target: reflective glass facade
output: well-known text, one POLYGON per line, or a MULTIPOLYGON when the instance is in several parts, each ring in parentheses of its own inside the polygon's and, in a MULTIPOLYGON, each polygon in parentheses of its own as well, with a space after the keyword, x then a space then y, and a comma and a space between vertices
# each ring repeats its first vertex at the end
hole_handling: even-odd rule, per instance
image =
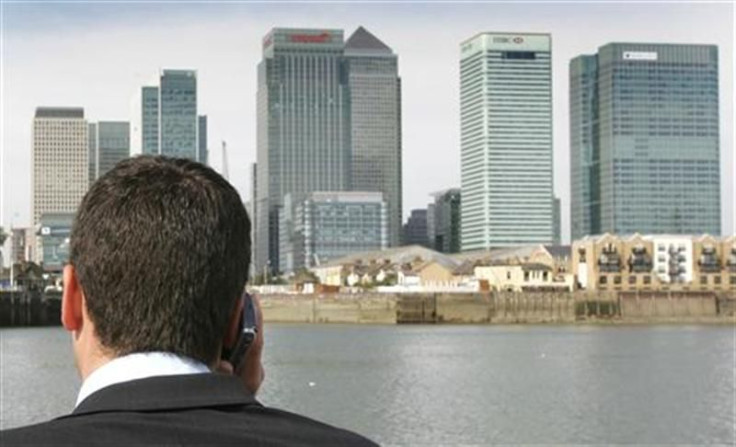
POLYGON ((120 161, 126 158, 130 157, 130 146, 129 142, 130 134, 130 127, 128 122, 98 122, 97 126, 96 145, 97 149, 96 158, 96 165, 95 180, 103 175, 111 169, 120 161))
POLYGON ((142 154, 159 154, 159 87, 142 87, 141 94, 142 98, 141 109, 138 113, 142 116, 141 130, 142 154))
POLYGON ((131 154, 158 154, 198 160, 201 154, 199 132, 201 126, 197 111, 197 75, 195 70, 163 70, 154 82, 159 85, 142 87, 134 97, 130 133, 130 142, 131 154))
POLYGON ((38 234, 41 241, 41 260, 44 270, 58 272, 62 270, 64 265, 68 262, 70 251, 70 235, 74 217, 74 213, 46 213, 41 215, 38 234))
POLYGON ((204 164, 208 164, 208 158, 207 135, 207 116, 198 116, 198 157, 197 161, 204 164))
POLYGON ((159 121, 160 143, 160 154, 170 156, 197 160, 199 141, 197 137, 198 126, 197 105, 197 91, 196 72, 191 70, 164 70, 160 78, 160 116, 159 121))
POLYGON ((383 193, 388 207, 389 231, 389 246, 397 246, 400 242, 402 210, 402 191, 401 176, 402 168, 401 145, 401 103, 400 80, 398 73, 398 59, 391 49, 361 26, 347 41, 345 47, 350 95, 352 164, 351 171, 351 179, 352 189, 356 191, 379 191, 383 193))
POLYGON ((347 77, 343 55, 343 32, 339 30, 277 29, 272 30, 263 40, 263 59, 258 65, 257 122, 257 181, 255 257, 256 270, 261 271, 266 264, 273 269, 279 266, 279 212, 284 196, 289 194, 297 200, 314 191, 344 191, 350 188, 350 115, 347 77))
POLYGON ((711 45, 688 45, 613 43, 601 47, 597 55, 577 57, 570 64, 571 106, 572 229, 574 238, 605 232, 624 234, 636 232, 654 234, 692 234, 699 233, 720 234, 720 177, 718 87, 718 48, 711 45))
POLYGON ((462 196, 461 219, 461 243, 462 251, 538 243, 549 243, 553 240, 552 101, 551 76, 551 36, 546 34, 483 33, 462 43, 460 67, 461 85, 461 185, 462 196))
POLYGON ((305 267, 310 267, 328 262, 350 254, 385 249, 388 245, 386 205, 380 192, 318 192, 310 194, 305 200, 291 203, 289 194, 284 198, 284 209, 280 217, 280 270, 284 272, 293 272, 305 267))

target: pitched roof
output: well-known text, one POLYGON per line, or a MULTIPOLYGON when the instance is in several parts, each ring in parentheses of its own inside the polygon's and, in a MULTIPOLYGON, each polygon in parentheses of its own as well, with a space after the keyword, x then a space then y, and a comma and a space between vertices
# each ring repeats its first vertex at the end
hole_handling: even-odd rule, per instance
POLYGON ((544 247, 549 254, 554 258, 569 258, 571 255, 571 245, 545 245, 544 247))
POLYGON ((363 27, 359 26, 357 30, 350 36, 345 44, 345 50, 366 50, 382 52, 392 53, 392 49, 363 27))

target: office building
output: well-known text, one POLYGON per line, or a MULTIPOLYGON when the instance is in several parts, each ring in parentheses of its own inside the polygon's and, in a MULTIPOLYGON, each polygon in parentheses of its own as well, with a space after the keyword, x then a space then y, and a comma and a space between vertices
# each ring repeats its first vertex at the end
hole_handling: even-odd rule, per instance
POLYGON ((721 233, 718 77, 718 51, 716 46, 630 43, 611 43, 599 48, 598 54, 578 56, 570 62, 571 198, 571 222, 573 239, 606 232, 625 234, 637 232, 655 234, 685 234, 706 233, 717 235, 721 233))
POLYGON ((461 44, 460 78, 461 112, 461 187, 463 204, 461 210, 461 241, 462 251, 552 242, 553 237, 553 212, 551 44, 550 34, 500 33, 482 33, 461 44))
MULTIPOLYGON (((35 112, 33 127, 32 183, 33 187, 31 205, 32 209, 33 227, 37 228, 41 222, 41 215, 49 213, 74 213, 88 188, 89 180, 88 124, 84 116, 84 109, 78 108, 38 107, 35 112)), ((36 240, 36 260, 39 261, 40 246, 36 240)))
POLYGON ((206 114, 198 117, 198 161, 204 164, 208 164, 208 158, 207 127, 208 123, 206 114))
POLYGON ((350 189, 350 119, 349 94, 343 54, 344 46, 342 30, 287 29, 275 28, 263 39, 263 58, 258 67, 257 114, 257 198, 255 204, 256 223, 255 262, 257 272, 267 265, 272 269, 279 265, 278 216, 285 195, 290 194, 296 203, 310 193, 317 191, 345 191, 350 189))
POLYGON ((200 156, 200 140, 198 135, 201 124, 197 111, 197 74, 195 70, 168 70, 162 70, 154 83, 158 85, 143 86, 136 94, 133 100, 130 135, 131 154, 135 155, 140 154, 157 154, 189 159, 198 161, 200 156))
POLYGON ((456 253, 460 252, 461 244, 460 238, 461 216, 461 192, 459 188, 452 188, 447 190, 438 192, 433 194, 434 199, 434 203, 429 205, 432 210, 431 214, 428 207, 428 220, 427 224, 430 237, 430 248, 443 253, 456 253))
POLYGON ((41 215, 39 229, 37 235, 40 238, 41 244, 40 260, 45 271, 54 272, 61 272, 64 266, 68 261, 70 253, 70 237, 75 213, 45 213, 41 215))
POLYGON ((561 201, 559 197, 554 197, 553 200, 553 245, 561 245, 561 201))
POLYGON ((96 174, 97 170, 97 123, 89 123, 88 126, 88 180, 90 185, 96 180, 97 176, 96 174))
POLYGON ((427 209, 415 209, 411 211, 409 218, 403 226, 402 237, 402 245, 419 245, 425 247, 430 248, 430 244, 428 238, 427 209))
POLYGON ((284 198, 283 211, 280 215, 280 271, 290 273, 322 264, 350 254, 384 249, 388 247, 387 208, 381 192, 315 192, 307 195, 305 199, 293 202, 290 193, 284 198))
POLYGON ((100 121, 101 122, 89 124, 89 134, 91 165, 90 182, 94 181, 111 169, 120 161, 130 157, 130 126, 128 122, 117 121, 111 122, 100 121))
POLYGON ((352 159, 351 172, 351 189, 357 191, 381 191, 388 206, 389 246, 399 245, 402 220, 402 199, 401 106, 401 86, 398 74, 398 59, 393 50, 364 28, 360 26, 349 38, 345 44, 345 49, 350 97, 350 116, 352 159))

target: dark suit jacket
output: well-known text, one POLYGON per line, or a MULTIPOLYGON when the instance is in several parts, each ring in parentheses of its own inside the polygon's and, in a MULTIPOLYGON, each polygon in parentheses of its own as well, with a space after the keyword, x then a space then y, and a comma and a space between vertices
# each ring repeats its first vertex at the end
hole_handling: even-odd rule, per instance
POLYGON ((374 447, 374 443, 358 435, 294 414, 264 407, 247 392, 237 378, 218 374, 194 374, 190 375, 155 377, 117 384, 101 389, 87 397, 71 414, 40 424, 0 432, 0 445, 97 445, 102 446, 151 444, 164 445, 313 446, 346 445, 374 447))

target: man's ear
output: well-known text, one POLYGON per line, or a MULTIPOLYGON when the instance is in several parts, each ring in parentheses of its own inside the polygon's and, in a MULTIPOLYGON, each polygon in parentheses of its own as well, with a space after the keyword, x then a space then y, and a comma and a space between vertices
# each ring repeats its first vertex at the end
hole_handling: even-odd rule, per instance
POLYGON ((229 319, 228 324, 223 341, 223 347, 229 349, 233 348, 239 336, 240 327, 243 309, 244 301, 242 297, 237 299, 234 307, 229 319))
POLYGON ((61 320, 62 324, 66 330, 71 332, 81 329, 83 324, 83 309, 84 301, 82 289, 79 283, 76 271, 71 264, 67 264, 63 270, 63 287, 61 313, 61 320))

